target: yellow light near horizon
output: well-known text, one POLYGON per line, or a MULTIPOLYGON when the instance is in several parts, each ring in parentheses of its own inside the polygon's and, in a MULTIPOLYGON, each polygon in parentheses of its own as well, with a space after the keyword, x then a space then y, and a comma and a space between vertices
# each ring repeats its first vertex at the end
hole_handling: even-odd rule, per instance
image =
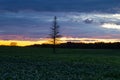
POLYGON ((112 43, 116 42, 120 42, 120 39, 106 39, 92 38, 76 38, 68 37, 64 37, 59 39, 64 43, 67 42, 71 41, 69 42, 82 43, 91 43, 102 42, 107 43, 111 42, 112 43))
MULTIPOLYGON (((107 43, 111 42, 112 43, 116 42, 120 42, 120 39, 104 39, 90 38, 79 38, 65 37, 61 37, 63 38, 59 38, 56 44, 64 43, 68 42, 81 43, 91 43, 102 42, 107 43)), ((0 40, 0 45, 11 46, 27 46, 37 44, 51 44, 54 42, 50 41, 53 39, 41 39, 43 40, 35 41, 27 41, 13 40, 0 40)))
POLYGON ((46 43, 46 41, 19 41, 19 40, 0 40, 0 45, 5 45, 5 46, 29 46, 29 45, 34 45, 34 44, 43 44, 43 43, 46 43), (13 43, 14 43, 14 44, 13 43), (15 44, 16 43, 16 44, 15 44), (12 45, 13 44, 13 45, 12 45))

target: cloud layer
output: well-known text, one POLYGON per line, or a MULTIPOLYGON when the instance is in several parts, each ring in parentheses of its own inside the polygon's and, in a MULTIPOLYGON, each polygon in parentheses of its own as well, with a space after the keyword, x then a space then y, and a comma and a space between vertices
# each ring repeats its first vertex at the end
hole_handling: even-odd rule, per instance
POLYGON ((56 16, 58 17, 58 22, 60 26, 60 33, 64 36, 78 37, 85 38, 118 38, 116 39, 120 38, 120 36, 117 34, 120 34, 120 12, 119 14, 120 8, 119 10, 120 4, 120 0, 114 1, 116 0, 0 0, 0 38, 3 39, 7 40, 12 39, 17 39, 24 40, 29 39, 33 40, 33 39, 37 40, 39 38, 44 38, 49 37, 50 29, 53 23, 53 17, 56 16), (17 36, 21 36, 22 37, 17 37, 17 36))
POLYGON ((120 5, 120 1, 118 0, 117 1, 113 0, 0 0, 0 10, 3 10, 14 11, 14 12, 22 10, 28 10, 43 11, 57 11, 62 12, 60 11, 74 12, 72 11, 77 12, 75 11, 79 12, 77 11, 82 12, 90 12, 94 11, 105 12, 118 12, 120 5))
MULTIPOLYGON (((6 40, 5 35, 7 35, 7 39, 15 39, 12 37, 8 37, 8 35, 13 35, 24 36, 23 39, 28 38, 26 39, 33 38, 31 39, 44 38, 49 37, 50 29, 53 23, 53 17, 56 15, 58 18, 58 23, 60 26, 60 33, 64 36, 78 37, 85 38, 119 38, 120 36, 117 34, 120 34, 120 28, 119 24, 120 18, 120 14, 101 13, 88 13, 70 12, 55 12, 57 13, 51 12, 36 12, 23 11, 15 13, 13 12, 8 12, 0 13, 0 35, 5 37, 0 37, 6 40)), ((17 37, 16 37, 16 38, 20 39, 17 37)))

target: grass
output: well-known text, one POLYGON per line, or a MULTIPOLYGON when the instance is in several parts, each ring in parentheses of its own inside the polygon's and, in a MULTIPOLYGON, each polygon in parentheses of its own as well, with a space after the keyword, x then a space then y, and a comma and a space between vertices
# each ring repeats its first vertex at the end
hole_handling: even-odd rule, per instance
POLYGON ((0 47, 0 80, 119 80, 120 78, 120 50, 110 49, 57 49, 57 53, 55 54, 52 53, 52 49, 50 48, 37 48, 19 47, 0 47))
POLYGON ((57 61, 71 61, 75 62, 74 61, 90 63, 98 63, 113 64, 120 65, 120 50, 110 49, 57 49, 57 53, 55 54, 52 53, 52 49, 50 48, 29 48, 25 47, 27 48, 19 47, 0 47, 0 57, 9 58, 7 57, 12 58, 28 59, 33 60, 41 60, 52 61, 50 60, 57 61))

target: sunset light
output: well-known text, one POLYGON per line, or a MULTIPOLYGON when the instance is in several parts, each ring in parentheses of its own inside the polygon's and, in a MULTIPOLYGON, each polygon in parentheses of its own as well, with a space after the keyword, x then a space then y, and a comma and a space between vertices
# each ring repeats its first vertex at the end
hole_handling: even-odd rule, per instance
POLYGON ((120 0, 0 0, 0 80, 120 80, 120 0))
MULTIPOLYGON (((95 38, 97 39, 93 38, 79 38, 65 37, 61 37, 63 38, 59 38, 56 43, 58 44, 63 43, 71 42, 76 43, 95 43, 99 42, 110 43, 111 42, 112 43, 116 42, 120 42, 120 39, 99 39, 95 38)), ((35 41, 31 41, 27 40, 28 41, 24 40, 20 41, 22 40, 0 40, 0 45, 9 46, 28 46, 36 44, 42 45, 40 44, 52 44, 52 40, 49 38, 45 39, 35 41)))

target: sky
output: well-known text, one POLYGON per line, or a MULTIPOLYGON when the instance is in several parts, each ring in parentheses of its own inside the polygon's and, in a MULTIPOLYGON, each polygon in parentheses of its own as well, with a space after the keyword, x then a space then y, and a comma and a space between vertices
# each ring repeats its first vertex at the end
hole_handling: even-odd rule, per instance
POLYGON ((11 42, 12 39, 14 41, 12 42, 19 41, 33 41, 35 44, 35 41, 40 41, 44 42, 43 39, 49 38, 50 30, 50 28, 53 24, 53 20, 54 16, 57 16, 57 20, 60 27, 60 34, 63 36, 62 41, 63 39, 65 40, 73 38, 78 40, 81 41, 81 40, 86 41, 106 41, 117 41, 117 43, 120 39, 120 7, 120 0, 0 0, 0 40, 1 40, 0 44, 4 45, 3 41, 7 41, 11 42), (69 37, 67 38, 64 37, 69 37))

